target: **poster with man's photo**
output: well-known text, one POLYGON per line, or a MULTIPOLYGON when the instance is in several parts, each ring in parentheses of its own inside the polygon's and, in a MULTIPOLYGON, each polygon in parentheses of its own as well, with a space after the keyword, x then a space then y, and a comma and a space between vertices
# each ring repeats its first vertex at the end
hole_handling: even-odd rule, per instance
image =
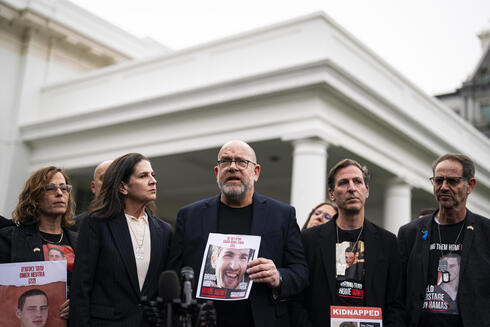
POLYGON ((200 298, 218 300, 242 300, 248 298, 252 286, 252 282, 249 278, 246 272, 248 263, 257 258, 261 240, 260 236, 226 234, 210 233, 208 239, 202 263, 199 279, 197 297, 200 298))
POLYGON ((0 264, 0 327, 22 326, 51 327, 61 327, 65 326, 66 321, 60 317, 60 306, 66 301, 67 273, 67 263, 65 260, 55 261, 23 262, 17 263, 0 264))
POLYGON ((342 306, 331 306, 330 308, 331 322, 330 326, 335 327, 383 327, 382 318, 382 309, 379 307, 364 307, 342 306))

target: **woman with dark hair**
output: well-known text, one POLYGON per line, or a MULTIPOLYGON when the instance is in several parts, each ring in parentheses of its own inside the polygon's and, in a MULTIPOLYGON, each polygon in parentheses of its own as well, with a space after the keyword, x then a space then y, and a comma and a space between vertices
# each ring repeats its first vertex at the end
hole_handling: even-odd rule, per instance
MULTIPOLYGON (((72 187, 69 183, 69 178, 62 169, 54 166, 49 166, 38 170, 30 176, 19 196, 19 201, 13 213, 13 220, 17 226, 7 227, 0 230, 0 263, 35 261, 49 261, 49 250, 53 248, 63 252, 65 256, 63 260, 67 260, 68 280, 70 285, 78 233, 68 229, 75 224, 72 219, 74 211, 74 203, 70 193, 72 187)), ((68 319, 69 299, 60 307, 60 317, 68 319)))
POLYGON ((305 223, 302 228, 302 230, 323 224, 329 221, 334 215, 338 213, 338 209, 336 204, 328 200, 319 204, 312 209, 305 223))
POLYGON ((75 263, 72 287, 72 303, 71 318, 72 326, 149 326, 143 315, 142 307, 138 305, 142 296, 152 299, 157 296, 159 275, 164 269, 171 240, 171 226, 153 216, 145 208, 156 199, 156 179, 149 160, 139 153, 129 153, 114 160, 105 173, 100 193, 90 205, 89 216, 80 225, 79 252, 75 263))

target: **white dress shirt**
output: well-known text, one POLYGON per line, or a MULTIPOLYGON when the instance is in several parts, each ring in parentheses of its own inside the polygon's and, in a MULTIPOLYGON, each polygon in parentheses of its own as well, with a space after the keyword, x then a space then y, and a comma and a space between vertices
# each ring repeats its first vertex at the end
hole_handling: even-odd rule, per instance
POLYGON ((125 214, 127 221, 133 247, 137 270, 139 285, 141 291, 148 271, 150 261, 151 249, 151 240, 147 214, 146 213, 138 218, 125 214))

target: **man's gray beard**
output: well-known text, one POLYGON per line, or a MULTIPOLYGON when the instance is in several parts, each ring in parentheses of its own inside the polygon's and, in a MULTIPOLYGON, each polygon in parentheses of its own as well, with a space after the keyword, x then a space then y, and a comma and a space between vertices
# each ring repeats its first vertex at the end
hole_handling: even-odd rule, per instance
POLYGON ((225 185, 222 186, 218 184, 220 190, 227 200, 231 203, 238 203, 242 200, 245 195, 247 190, 246 186, 242 184, 238 190, 236 187, 229 187, 225 185))
POLYGON ((237 189, 233 187, 229 187, 224 184, 226 183, 220 184, 218 180, 218 186, 221 192, 230 203, 235 203, 239 204, 244 197, 245 197, 247 192, 251 189, 253 189, 254 183, 254 174, 251 174, 249 178, 248 183, 245 184, 242 182, 239 188, 240 189, 237 189))
POLYGON ((441 201, 439 201, 439 196, 436 196, 436 200, 439 204, 439 206, 444 208, 445 209, 450 209, 457 208, 460 204, 461 202, 456 201, 454 197, 452 195, 452 200, 450 204, 445 203, 441 201))

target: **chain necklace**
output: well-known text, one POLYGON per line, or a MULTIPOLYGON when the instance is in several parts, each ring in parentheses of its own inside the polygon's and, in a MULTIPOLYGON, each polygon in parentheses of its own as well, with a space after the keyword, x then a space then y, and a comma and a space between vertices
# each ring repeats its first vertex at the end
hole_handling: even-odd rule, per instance
POLYGON ((141 240, 142 241, 139 241, 131 225, 133 224, 129 223, 129 227, 133 235, 137 245, 137 248, 135 252, 136 259, 141 260, 145 259, 144 258, 144 251, 143 247, 145 236, 146 230, 146 226, 143 226, 143 236, 141 240))
MULTIPOLYGON (((448 265, 448 263, 446 259, 442 259, 444 256, 442 248, 442 241, 440 229, 440 224, 438 220, 437 222, 438 234, 439 239, 439 243, 441 246, 440 253, 441 251, 441 258, 439 259, 438 270, 438 271, 442 273, 442 281, 446 283, 450 281, 450 274, 448 270, 447 271, 448 265)), ((463 229, 465 225, 465 220, 464 220, 454 243, 454 248, 455 248, 463 229)), ((450 249, 448 254, 451 254, 452 252, 450 249)))
MULTIPOLYGON (((357 239, 353 247, 352 248, 352 252, 354 252, 354 253, 358 251, 358 243, 362 234, 364 225, 362 225, 361 229, 357 237, 357 239)), ((340 275, 344 276, 345 274, 345 270, 346 268, 337 265, 337 271, 336 275, 338 276, 340 275)), ((336 236, 337 238, 336 241, 338 245, 340 243, 339 236, 339 228, 337 224, 336 225, 336 236)))
MULTIPOLYGON (((363 231, 363 224, 359 233, 356 241, 353 247, 353 250, 356 251, 358 249, 357 246, 361 235, 363 231)), ((336 225, 336 229, 337 243, 341 243, 339 241, 339 231, 338 231, 339 229, 337 223, 336 225)))
POLYGON ((63 238, 63 229, 59 240, 57 241, 51 241, 44 238, 41 233, 42 233, 40 230, 40 236, 42 240, 48 243, 53 244, 60 244, 63 238))

